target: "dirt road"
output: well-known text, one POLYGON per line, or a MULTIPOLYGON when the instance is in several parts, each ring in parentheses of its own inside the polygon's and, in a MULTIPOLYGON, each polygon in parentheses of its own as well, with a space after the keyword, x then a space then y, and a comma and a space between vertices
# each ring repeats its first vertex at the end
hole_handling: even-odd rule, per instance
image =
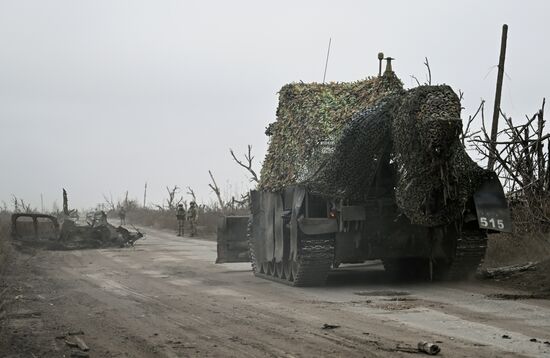
POLYGON ((332 274, 325 288, 293 288, 253 277, 247 264, 213 264, 216 254, 215 241, 181 238, 165 232, 146 229, 147 239, 138 242, 135 249, 120 249, 73 251, 37 251, 33 255, 19 254, 18 262, 9 271, 13 283, 9 290, 12 300, 6 318, 3 357, 22 357, 86 356, 78 349, 68 347, 62 336, 69 332, 83 331, 79 335, 91 349, 87 352, 91 357, 393 357, 417 355, 404 352, 423 340, 435 342, 442 348, 442 357, 485 357, 550 356, 550 321, 550 302, 542 300, 497 300, 492 295, 505 292, 495 287, 479 283, 443 284, 416 283, 396 284, 388 282, 380 265, 375 264, 342 268, 332 274), (324 324, 339 325, 333 329, 322 329, 324 324))

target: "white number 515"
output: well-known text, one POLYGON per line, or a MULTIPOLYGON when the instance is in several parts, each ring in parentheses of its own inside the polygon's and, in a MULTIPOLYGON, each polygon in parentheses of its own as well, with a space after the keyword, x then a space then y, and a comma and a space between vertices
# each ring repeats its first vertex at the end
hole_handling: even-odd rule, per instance
POLYGON ((489 228, 494 228, 503 229, 504 227, 504 223, 502 219, 499 219, 495 220, 494 218, 480 217, 479 219, 481 228, 482 227, 489 228))

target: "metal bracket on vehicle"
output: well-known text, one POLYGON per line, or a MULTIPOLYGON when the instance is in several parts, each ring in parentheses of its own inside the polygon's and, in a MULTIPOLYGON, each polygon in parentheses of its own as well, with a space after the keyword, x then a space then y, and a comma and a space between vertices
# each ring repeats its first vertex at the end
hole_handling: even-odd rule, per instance
POLYGON ((479 227, 485 229, 503 232, 512 232, 512 222, 510 213, 501 183, 494 173, 488 180, 486 180, 474 194, 474 199, 479 227))
POLYGON ((342 206, 341 209, 341 217, 343 221, 362 221, 366 220, 366 210, 364 206, 355 205, 353 206, 342 206))
POLYGON ((334 233, 338 232, 338 224, 336 219, 320 218, 308 218, 300 217, 298 220, 298 224, 300 229, 304 234, 309 235, 318 235, 325 234, 334 233))

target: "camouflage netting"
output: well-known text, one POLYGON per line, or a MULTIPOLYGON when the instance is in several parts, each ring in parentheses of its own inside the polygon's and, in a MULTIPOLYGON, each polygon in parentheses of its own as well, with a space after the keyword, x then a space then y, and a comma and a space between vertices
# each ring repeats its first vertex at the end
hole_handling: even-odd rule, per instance
POLYGON ((271 136, 271 140, 261 173, 260 189, 278 190, 287 185, 304 182, 312 176, 326 160, 324 155, 332 153, 334 144, 339 137, 344 126, 359 112, 370 107, 380 99, 392 93, 403 91, 403 83, 392 73, 383 76, 350 83, 339 83, 317 84, 295 83, 286 85, 279 91, 279 106, 277 110, 277 121, 268 126, 266 134, 271 136))
POLYGON ((401 103, 392 123, 393 154, 397 169, 396 201, 399 208, 413 223, 428 226, 447 224, 459 217, 467 200, 474 192, 481 182, 485 171, 475 164, 466 153, 459 140, 462 128, 460 100, 449 86, 421 86, 408 91, 402 98, 401 103))
POLYGON ((415 224, 430 226, 446 224, 460 217, 465 203, 479 185, 485 171, 477 166, 465 152, 459 140, 462 123, 460 119, 460 101, 449 86, 422 86, 404 92, 401 82, 392 72, 383 76, 354 83, 314 84, 292 84, 282 87, 276 122, 269 126, 266 132, 272 138, 261 174, 260 189, 275 191, 292 184, 306 184, 313 192, 329 198, 342 198, 356 203, 380 194, 376 190, 382 176, 391 190, 384 195, 393 195, 399 209, 415 224))

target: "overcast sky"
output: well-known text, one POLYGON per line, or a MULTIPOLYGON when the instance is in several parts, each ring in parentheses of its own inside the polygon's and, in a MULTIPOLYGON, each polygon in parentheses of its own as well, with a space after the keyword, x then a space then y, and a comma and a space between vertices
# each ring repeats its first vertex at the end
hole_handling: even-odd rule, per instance
POLYGON ((131 197, 142 199, 144 182, 148 182, 148 203, 160 203, 166 195, 165 185, 192 186, 202 201, 207 202, 214 198, 208 187, 210 168, 226 195, 249 188, 246 173, 232 162, 227 148, 242 152, 252 143, 256 159, 263 160, 268 142, 263 130, 275 117, 278 89, 291 81, 321 81, 328 41, 333 38, 327 74, 328 81, 354 81, 377 73, 377 52, 395 57, 394 70, 408 88, 414 85, 410 75, 425 78, 424 57, 428 56, 435 83, 446 83, 465 92, 463 119, 474 111, 482 97, 488 101, 488 117, 492 111, 502 23, 510 25, 502 107, 517 119, 538 110, 543 97, 550 95, 550 53, 548 46, 550 5, 549 1, 270 1, 150 1, 0 0, 0 149, 1 154, 0 199, 9 202, 12 193, 40 208, 41 192, 47 207, 61 200, 61 187, 68 188, 72 207, 87 208, 103 201, 103 193, 120 199, 127 189, 131 197))

